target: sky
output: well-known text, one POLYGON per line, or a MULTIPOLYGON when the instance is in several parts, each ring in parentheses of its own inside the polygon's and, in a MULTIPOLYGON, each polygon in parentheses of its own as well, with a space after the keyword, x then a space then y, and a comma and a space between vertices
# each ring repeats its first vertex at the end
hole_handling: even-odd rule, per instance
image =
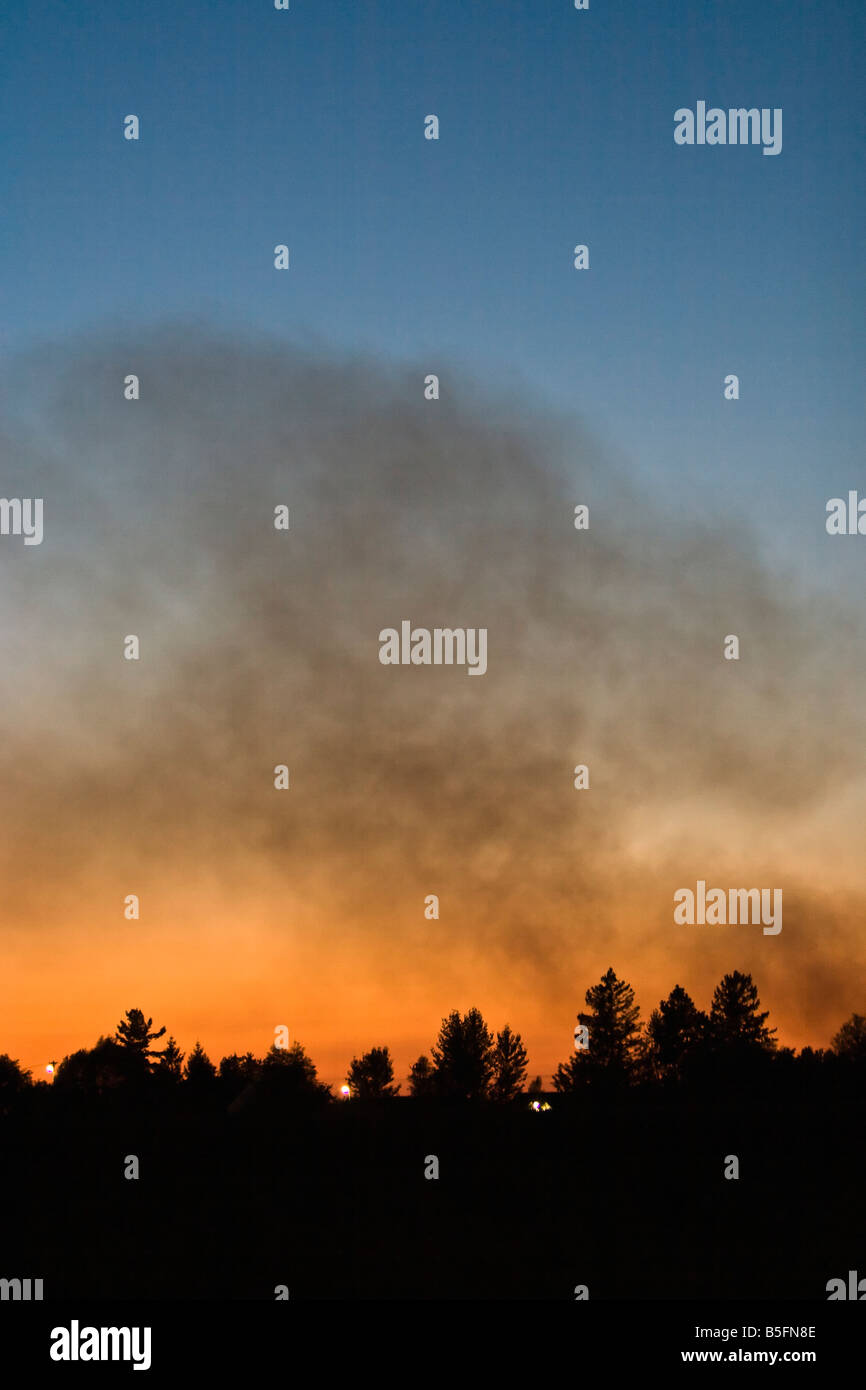
POLYGON ((0 536, 3 732, 2 1049, 35 1068, 112 1030, 125 1008, 139 1005, 187 1046, 264 1051, 283 1024, 334 1082, 361 1048, 388 1043, 403 1075, 450 1009, 480 1005, 492 1025, 520 1028, 543 1076, 567 1055, 584 992, 610 964, 634 985, 645 1014, 678 982, 704 1007, 724 971, 751 968, 785 1043, 823 1045, 863 999, 863 537, 828 537, 824 505, 864 480, 864 12, 858 4, 644 4, 490 3, 252 4, 10 4, 0 20, 0 171, 7 194, 0 234, 0 422, 4 497, 45 497, 43 545, 0 536), (674 927, 672 892, 700 877, 720 886, 782 886, 784 930, 674 927), (401 622, 488 628, 489 672, 381 666, 377 634, 401 622), (707 105, 783 108, 783 150, 675 145, 674 110, 707 105), (122 660, 124 634, 141 633, 142 661, 122 660), (740 634, 741 661, 722 661, 722 638, 740 634), (273 505, 291 506, 291 531, 274 532, 273 505), (123 920, 123 897, 141 894, 141 920, 123 920), (590 531, 573 530, 576 502, 591 505, 590 531), (290 765, 290 791, 274 791, 272 768, 290 765), (123 400, 126 373, 140 375, 141 400, 123 400), (575 763, 590 765, 590 790, 573 790, 575 763), (426 894, 440 894, 440 920, 423 918, 426 894), (723 399, 726 374, 740 376, 740 400, 723 399), (589 245, 590 269, 573 269, 575 244, 589 245), (122 138, 127 114, 140 116, 140 140, 122 138), (440 376, 440 400, 422 396, 427 373, 440 376), (279 243, 290 246, 290 270, 273 269, 279 243), (440 118, 439 140, 423 139, 427 114, 440 118))

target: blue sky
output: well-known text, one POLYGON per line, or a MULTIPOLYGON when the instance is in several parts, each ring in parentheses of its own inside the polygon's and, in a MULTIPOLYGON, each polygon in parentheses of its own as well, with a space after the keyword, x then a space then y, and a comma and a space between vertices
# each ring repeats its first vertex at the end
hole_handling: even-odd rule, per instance
POLYGON ((286 13, 261 0, 36 3, 8 0, 2 22, 2 175, 5 192, 0 247, 3 352, 75 329, 196 312, 306 340, 414 360, 444 376, 465 367, 481 378, 539 388, 552 404, 583 413, 590 428, 687 512, 728 504, 751 513, 793 558, 799 546, 824 555, 823 502, 864 479, 864 50, 866 11, 862 4, 748 0, 702 3, 592 1, 589 12, 576 12, 569 0, 406 0, 395 3, 294 0, 286 13), (777 158, 750 147, 680 148, 673 143, 674 111, 702 99, 720 106, 783 107, 785 143, 777 158), (725 403, 721 386, 728 371, 741 376, 741 401, 725 403), (139 143, 122 139, 122 118, 132 111, 142 120, 139 143), (442 122, 439 142, 423 140, 423 118, 432 111, 442 122), (590 245, 591 270, 573 270, 572 246, 590 245), (273 270, 273 246, 290 245, 290 272, 273 270))
MULTIPOLYGON (((664 964, 703 1005, 730 962, 729 944, 668 943, 671 884, 785 881, 794 954, 753 957, 788 1038, 824 1042, 853 1007, 863 914, 857 876, 861 795, 864 539, 826 535, 825 500, 865 486, 864 297, 866 5, 788 0, 593 0, 587 13, 565 0, 297 0, 283 13, 268 0, 7 0, 0 14, 0 400, 41 412, 36 446, 12 423, 0 492, 48 495, 47 515, 65 518, 42 550, 5 548, 2 600, 12 634, 2 669, 18 737, 7 748, 12 897, 5 907, 23 946, 9 988, 28 1065, 81 1044, 65 1005, 30 1018, 34 977, 114 1021, 133 982, 191 1046, 204 1009, 213 1009, 212 1048, 238 1046, 298 982, 293 1023, 335 1080, 378 1008, 405 1003, 401 1067, 451 1002, 435 981, 490 980, 489 1009, 512 1008, 547 1074, 572 1038, 575 982, 606 970, 614 941, 650 1008, 664 964), (275 425, 261 357, 237 352, 238 403, 200 371, 170 379, 174 357, 144 340, 143 325, 205 320, 413 365, 440 374, 444 397, 470 375, 493 390, 477 407, 495 414, 503 395, 579 415, 603 447, 588 458, 626 465, 673 524, 627 512, 640 488, 599 487, 590 548, 545 542, 561 499, 537 433, 493 474, 499 431, 449 435, 449 411, 425 418, 424 454, 372 377, 369 438, 321 434, 323 456, 295 475, 283 418, 316 444, 345 378, 307 399, 287 355, 274 361, 285 392, 275 425), (487 723, 457 704, 429 714, 354 666, 357 639, 409 614, 391 606, 406 590, 507 634, 487 723), (302 517, 320 503, 319 472, 364 480, 316 527, 295 526, 284 588, 250 521, 249 480, 270 500, 275 477, 302 517), (783 110, 783 150, 675 145, 674 112, 698 103, 783 110), (273 729, 322 776, 295 838, 263 835, 257 766, 274 766, 273 729), (141 878, 169 949, 147 977, 136 938, 118 936, 116 903, 141 878), (104 674, 111 635, 139 622, 161 654, 135 696, 104 674), (572 767, 591 743, 603 810, 574 829, 570 778, 552 795, 542 773, 555 747, 572 767), (428 939, 414 915, 422 865, 460 908, 428 939), (242 1008, 224 982, 237 974, 239 912, 262 928, 242 1008), (429 476, 451 507, 433 545, 417 521, 429 476), (129 413, 119 400, 121 376, 139 369, 157 389, 129 413), (418 748, 431 760, 409 777, 381 748, 418 748), (339 970, 352 1016, 335 1025, 325 1008, 339 970), (722 854, 754 864, 774 877, 728 878, 722 854), (214 847, 238 843, 222 869, 231 890, 213 889, 214 847), (725 633, 744 635, 742 666, 722 666, 725 633), (216 761, 191 774, 190 733, 216 761), (204 937, 214 970, 206 999, 199 978, 204 937), (63 408, 48 409, 68 351, 63 408), (741 400, 723 400, 726 374, 740 375, 741 400), (418 992, 392 985, 404 957, 418 992), (589 245, 591 269, 573 269, 574 244, 589 245), (273 269, 276 244, 290 246, 291 270, 273 269), (122 138, 127 114, 141 118, 140 141, 122 138), (442 123, 438 143, 422 138, 429 112, 442 123), (689 531, 695 517, 722 519, 716 532, 689 531), (767 579, 770 557, 791 575, 782 586, 767 579), (201 655, 181 661, 192 627, 201 655), (186 477, 197 479, 190 531, 186 477)), ((590 470, 569 441, 563 527, 590 470)))

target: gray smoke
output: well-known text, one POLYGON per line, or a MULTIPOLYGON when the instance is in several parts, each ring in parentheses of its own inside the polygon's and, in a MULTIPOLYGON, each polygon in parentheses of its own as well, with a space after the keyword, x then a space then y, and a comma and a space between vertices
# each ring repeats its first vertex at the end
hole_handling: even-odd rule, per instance
POLYGON ((863 786, 863 605, 810 597, 798 578, 769 572, 755 535, 733 518, 712 527, 686 524, 671 499, 652 498, 577 419, 553 418, 540 402, 509 401, 441 368, 442 400, 423 399, 424 366, 349 359, 190 323, 145 332, 96 335, 9 362, 3 392, 3 495, 44 497, 46 538, 40 548, 2 537, 3 868, 17 916, 38 928, 54 887, 130 880, 145 862, 153 879, 210 876, 228 893, 286 882, 329 924, 332 942, 359 942, 395 980, 469 960, 478 980, 510 990, 518 979, 567 1009, 610 961, 635 984, 648 1013, 656 981, 716 980, 725 968, 755 968, 765 1001, 820 1023, 851 1010, 849 972, 864 950, 853 938, 862 899, 840 915, 834 892, 837 831, 827 832, 825 881, 803 880, 787 845, 863 786), (786 928, 775 942, 746 927, 712 939, 672 928, 672 891, 700 876, 726 886, 783 886, 786 928), (417 626, 487 627, 488 674, 469 680, 464 668, 382 667, 377 633, 408 618, 417 626), (437 891, 447 907, 439 924, 419 923, 424 895, 437 891), (291 767, 291 792, 273 791, 274 765, 291 767), (742 660, 722 660, 725 634, 740 636, 742 660), (142 661, 122 660, 122 639, 139 635, 142 661), (572 789, 574 764, 590 765, 590 791, 572 789), (141 377, 141 401, 123 400, 127 372, 141 377), (590 504, 590 531, 574 531, 573 507, 590 504), (274 506, 291 507, 291 531, 274 531, 274 506))

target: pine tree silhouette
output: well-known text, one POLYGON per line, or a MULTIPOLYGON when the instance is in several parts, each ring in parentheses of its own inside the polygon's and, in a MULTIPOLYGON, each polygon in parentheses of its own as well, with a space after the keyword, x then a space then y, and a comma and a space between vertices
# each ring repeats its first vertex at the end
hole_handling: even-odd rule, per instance
POLYGON ((208 1084, 214 1080, 216 1075, 216 1068, 197 1040, 187 1059, 185 1069, 185 1078, 191 1085, 198 1087, 208 1084))
POLYGON ((485 1097, 488 1093, 493 1071, 493 1039, 478 1008, 471 1008, 463 1018, 456 1010, 443 1019, 436 1046, 431 1050, 434 1064, 434 1085, 437 1094, 455 1098, 476 1100, 485 1097))
POLYGON ((162 1051, 158 1054, 159 1060, 155 1070, 159 1075, 174 1081, 180 1081, 182 1076, 182 1067, 184 1055, 173 1036, 169 1036, 166 1044, 162 1051))
POLYGON ((585 1000, 591 1012, 578 1012, 578 1021, 588 1029, 589 1039, 587 1050, 577 1050, 566 1063, 561 1063, 554 1075, 554 1086, 557 1091, 565 1092, 577 1089, 588 1083, 609 1085, 627 1082, 635 1078, 644 1050, 639 1019, 639 1006, 634 1002, 634 988, 618 978, 610 967, 598 984, 587 990, 585 1000))
POLYGON ((662 1078, 681 1078, 686 1070, 690 1061, 697 1055, 706 1037, 708 1022, 707 1015, 697 1008, 688 993, 677 984, 669 995, 650 1016, 647 1026, 647 1035, 651 1046, 650 1059, 653 1075, 662 1078))
POLYGON ((724 976, 714 992, 709 1019, 709 1033, 713 1045, 717 1050, 740 1053, 749 1050, 771 1051, 776 1049, 775 1028, 769 1029, 765 1026, 770 1011, 759 1012, 758 992, 750 974, 734 971, 724 976))
POLYGON ((116 1034, 116 1040, 123 1048, 147 1061, 149 1066, 153 1066, 152 1059, 160 1057, 162 1052, 150 1048, 149 1044, 163 1036, 166 1031, 165 1025, 157 1031, 151 1032, 152 1018, 145 1020, 141 1009, 134 1008, 127 1011, 125 1018, 120 1021, 116 1034))
POLYGON ((508 1102, 514 1099, 522 1092, 527 1072, 528 1055, 520 1034, 513 1032, 507 1023, 497 1035, 492 1057, 493 1063, 493 1078, 490 1093, 492 1098, 500 1102, 508 1102))

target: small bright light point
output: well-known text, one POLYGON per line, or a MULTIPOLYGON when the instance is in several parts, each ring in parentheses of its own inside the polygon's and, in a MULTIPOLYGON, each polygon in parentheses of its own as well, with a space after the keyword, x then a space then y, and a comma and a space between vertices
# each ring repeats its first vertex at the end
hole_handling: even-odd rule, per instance
POLYGON ((343 1085, 341 1088, 341 1094, 344 1098, 348 1098, 350 1094, 350 1089, 348 1085, 343 1085))
POLYGON ((55 1069, 53 1064, 47 1064, 45 1069, 48 1074, 53 1074, 55 1069))
POLYGON ((536 1100, 536 1101, 531 1102, 531 1107, 535 1112, 540 1111, 541 1107, 541 1103, 536 1100))

